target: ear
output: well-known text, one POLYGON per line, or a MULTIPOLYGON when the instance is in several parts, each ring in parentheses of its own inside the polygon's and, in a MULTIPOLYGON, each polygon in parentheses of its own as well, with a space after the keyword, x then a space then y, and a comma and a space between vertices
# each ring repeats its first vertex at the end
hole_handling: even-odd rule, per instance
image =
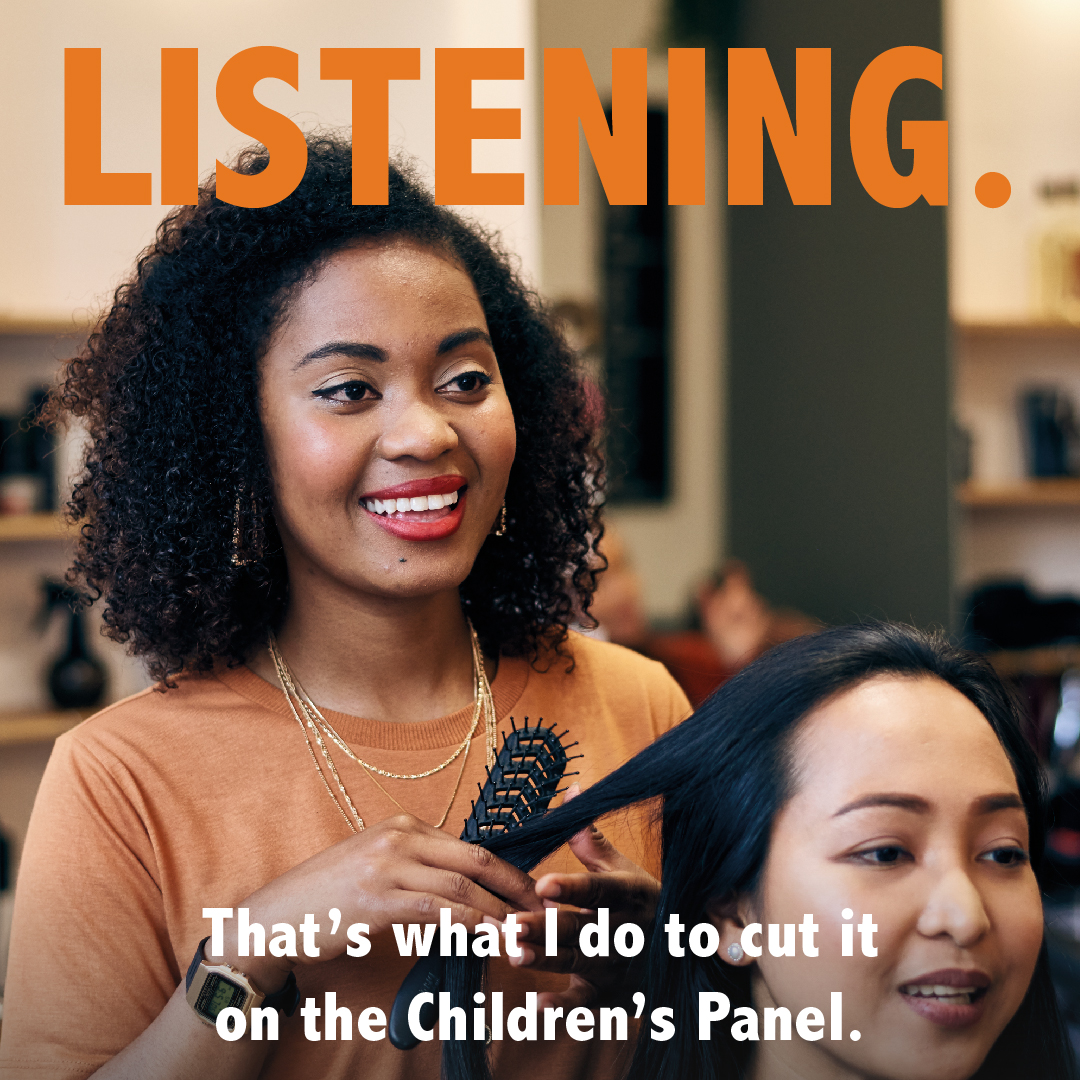
POLYGON ((726 897, 712 899, 706 906, 706 914, 720 932, 720 942, 717 953, 723 962, 735 967, 747 967, 755 960, 744 952, 741 942, 742 933, 746 926, 755 921, 753 909, 749 897, 733 894, 726 897))

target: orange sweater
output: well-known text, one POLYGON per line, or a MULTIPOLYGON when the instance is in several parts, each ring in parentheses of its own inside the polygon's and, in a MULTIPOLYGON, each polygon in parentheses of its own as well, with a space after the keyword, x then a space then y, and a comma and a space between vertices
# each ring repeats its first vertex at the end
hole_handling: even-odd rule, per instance
MULTIPOLYGON (((174 991, 200 939, 210 932, 202 907, 236 907, 251 892, 348 835, 347 827, 321 784, 281 691, 246 669, 220 669, 211 675, 187 678, 165 694, 147 691, 104 710, 58 740, 37 797, 19 873, 0 1045, 0 1078, 72 1080, 90 1075, 149 1026, 174 991)), ((502 659, 492 689, 500 730, 508 730, 510 718, 555 721, 580 741, 582 787, 597 781, 688 714, 687 699, 660 665, 619 647, 573 636, 574 671, 558 659, 541 674, 519 659, 502 659)), ((281 1024, 280 1038, 260 1075, 268 1080, 307 1077, 419 1080, 438 1077, 440 1044, 434 1040, 404 1054, 383 1041, 306 1041, 299 1014, 281 1024)), ((397 772, 421 772, 443 760, 468 732, 472 707, 437 720, 411 724, 380 723, 326 711, 327 718, 360 757, 397 772)), ((388 1011, 412 960, 399 956, 391 935, 362 959, 344 958, 301 969, 300 995, 322 1001, 328 989, 356 1015, 370 1005, 388 1011)), ((501 1042, 493 1052, 496 1077, 590 1078, 614 1074, 630 1049, 625 1043, 571 1041, 561 1031, 554 1042, 501 1042)), ((457 770, 453 767, 422 781, 379 781, 418 818, 435 823, 445 807, 457 770)), ((334 762, 365 823, 371 824, 400 812, 343 753, 334 762)), ((491 963, 492 989, 505 991, 505 1010, 523 1003, 526 990, 560 987, 565 978, 518 971, 497 959, 491 963)), ((482 724, 474 737, 465 774, 444 828, 457 836, 484 770, 482 724)), ((624 854, 656 870, 642 828, 625 819, 604 828, 624 854)), ((546 862, 543 869, 581 870, 566 848, 546 862)))

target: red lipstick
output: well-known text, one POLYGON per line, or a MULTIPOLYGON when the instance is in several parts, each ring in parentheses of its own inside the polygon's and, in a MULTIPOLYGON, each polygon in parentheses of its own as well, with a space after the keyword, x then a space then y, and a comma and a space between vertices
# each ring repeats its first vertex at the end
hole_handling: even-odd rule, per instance
POLYGON ((361 507, 382 529, 399 538, 412 541, 439 540, 452 535, 461 525, 467 492, 465 479, 459 475, 450 474, 437 477, 419 479, 405 482, 363 495, 360 500, 361 507))

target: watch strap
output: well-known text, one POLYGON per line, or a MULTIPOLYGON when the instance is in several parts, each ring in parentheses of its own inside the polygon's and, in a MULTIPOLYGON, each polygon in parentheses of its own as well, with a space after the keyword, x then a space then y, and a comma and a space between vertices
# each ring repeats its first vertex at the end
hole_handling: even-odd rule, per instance
MULTIPOLYGON (((262 1007, 266 1007, 278 1009, 287 1017, 291 1017, 295 1012, 300 1000, 300 996, 294 972, 290 971, 283 987, 274 993, 263 996, 262 1007)), ((201 940, 195 952, 186 974, 185 981, 185 990, 190 990, 192 982, 199 967, 204 961, 204 949, 206 942, 210 939, 209 935, 201 940)))
POLYGON ((295 1012, 300 1001, 300 994, 294 973, 290 971, 283 987, 274 993, 265 996, 262 1004, 263 1008, 270 1007, 280 1010, 287 1017, 291 1017, 295 1012))
POLYGON ((190 990, 192 982, 197 971, 204 958, 204 949, 206 942, 210 939, 209 935, 200 941, 195 951, 194 955, 186 973, 185 982, 185 990, 190 990))

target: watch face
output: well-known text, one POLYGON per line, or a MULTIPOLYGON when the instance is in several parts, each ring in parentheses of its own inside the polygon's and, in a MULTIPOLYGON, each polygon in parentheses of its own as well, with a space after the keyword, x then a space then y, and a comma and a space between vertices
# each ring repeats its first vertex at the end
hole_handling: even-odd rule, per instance
POLYGON ((215 973, 207 973, 204 983, 199 993, 195 1006, 195 1010, 212 1022, 216 1021, 217 1016, 224 1008, 232 1006, 243 1008, 249 993, 242 987, 215 973))

